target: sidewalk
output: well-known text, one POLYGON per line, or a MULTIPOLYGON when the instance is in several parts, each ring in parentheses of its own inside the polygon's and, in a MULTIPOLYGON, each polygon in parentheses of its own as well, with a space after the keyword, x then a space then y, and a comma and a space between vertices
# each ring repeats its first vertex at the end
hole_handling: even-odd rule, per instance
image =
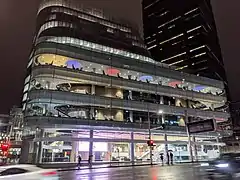
MULTIPOLYGON (((148 162, 135 162, 133 165, 132 162, 116 162, 108 163, 110 162, 100 163, 96 163, 95 161, 91 167, 87 164, 89 163, 82 163, 80 167, 81 168, 78 168, 77 163, 54 163, 38 164, 38 166, 44 168, 48 169, 49 168, 54 169, 58 169, 58 171, 69 171, 80 170, 91 169, 108 168, 128 167, 139 166, 150 166, 150 163, 148 162)), ((187 165, 195 165, 199 163, 192 163, 188 162, 190 163, 176 163, 172 166, 187 165)), ((157 166, 157 165, 161 166, 161 163, 153 163, 153 166, 157 166)), ((168 165, 163 165, 166 166, 168 165)))
MULTIPOLYGON (((100 162, 98 163, 94 162, 91 167, 87 164, 89 163, 82 162, 84 163, 81 163, 80 169, 90 169, 107 168, 125 167, 138 166, 148 166, 151 164, 148 162, 135 162, 133 165, 132 162, 100 162)), ((38 164, 37 166, 47 169, 51 168, 52 169, 59 169, 59 171, 64 171, 79 170, 77 163, 45 163, 43 164, 38 164)), ((157 163, 156 163, 152 165, 157 165, 157 163)))

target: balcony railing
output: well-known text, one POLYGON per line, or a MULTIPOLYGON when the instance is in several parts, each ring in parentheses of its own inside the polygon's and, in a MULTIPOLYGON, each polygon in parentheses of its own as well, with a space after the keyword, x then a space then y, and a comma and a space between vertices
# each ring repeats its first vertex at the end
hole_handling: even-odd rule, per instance
POLYGON ((137 101, 131 100, 125 100, 113 98, 82 94, 69 92, 56 91, 52 90, 31 90, 28 95, 28 103, 46 103, 61 104, 65 104, 81 106, 98 106, 100 107, 120 109, 138 111, 146 112, 147 111, 155 113, 161 110, 166 114, 179 115, 184 116, 186 115, 194 117, 199 117, 204 119, 211 118, 223 120, 227 120, 230 116, 228 113, 220 112, 208 111, 204 111, 196 109, 164 105, 162 104, 157 104, 137 101))
POLYGON ((188 99, 199 101, 202 101, 214 103, 221 103, 226 101, 226 97, 209 94, 175 88, 161 85, 142 82, 133 80, 125 79, 117 77, 98 74, 90 72, 82 71, 71 69, 67 69, 63 67, 58 67, 45 65, 43 66, 36 66, 33 70, 32 74, 33 78, 37 76, 44 75, 44 77, 47 77, 47 75, 52 76, 49 78, 53 78, 52 74, 65 77, 78 78, 87 82, 100 85, 107 86, 111 83, 111 86, 126 89, 126 90, 139 91, 141 88, 141 92, 156 94, 156 93, 160 95, 188 99))
POLYGON ((157 66, 153 64, 142 62, 138 63, 137 61, 132 61, 127 58, 114 56, 112 55, 104 54, 83 49, 77 47, 73 47, 66 45, 55 43, 49 43, 45 42, 37 45, 34 56, 35 55, 36 56, 47 53, 56 54, 60 55, 79 59, 83 59, 87 61, 101 64, 110 65, 114 67, 120 68, 124 68, 124 65, 127 65, 129 70, 133 70, 139 72, 150 74, 162 77, 171 78, 181 81, 182 81, 184 78, 186 82, 189 82, 217 88, 224 89, 224 85, 223 82, 216 80, 184 73, 183 73, 169 69, 157 66))

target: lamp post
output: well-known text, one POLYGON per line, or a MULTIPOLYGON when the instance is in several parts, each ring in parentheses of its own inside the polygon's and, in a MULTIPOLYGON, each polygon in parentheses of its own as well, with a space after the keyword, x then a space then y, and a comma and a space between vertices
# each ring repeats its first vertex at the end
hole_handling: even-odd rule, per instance
MULTIPOLYGON (((152 131, 151 126, 150 117, 149 106, 148 108, 148 124, 149 136, 149 140, 151 140, 151 129, 152 131)), ((150 147, 150 164, 153 165, 152 152, 152 146, 148 146, 150 147)), ((159 115, 163 113, 163 112, 164 111, 160 110, 156 113, 159 115)), ((157 128, 152 128, 155 129, 159 129, 157 128)))

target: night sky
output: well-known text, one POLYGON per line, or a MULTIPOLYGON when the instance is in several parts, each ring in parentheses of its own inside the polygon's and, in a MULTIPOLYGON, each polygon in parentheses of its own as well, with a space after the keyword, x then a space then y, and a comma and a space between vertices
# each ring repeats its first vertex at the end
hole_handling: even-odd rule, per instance
POLYGON ((233 101, 240 101, 240 56, 239 58, 240 49, 240 0, 211 0, 212 2, 213 10, 215 17, 216 24, 218 31, 219 38, 221 46, 223 58, 224 58, 225 67, 227 74, 228 81, 230 89, 230 93, 233 101))
MULTIPOLYGON (((34 37, 36 12, 39 0, 1 0, 0 9, 0 44, 1 60, 0 81, 1 85, 0 92, 0 113, 9 113, 10 108, 14 105, 20 105, 22 96, 23 83, 26 72, 26 67, 28 60, 28 56, 31 50, 33 35, 34 37)), ((238 77, 240 77, 240 63, 238 57, 238 51, 240 51, 239 44, 239 33, 240 31, 239 18, 240 0, 231 0, 231 4, 225 0, 213 0, 214 12, 216 16, 217 27, 219 27, 220 40, 227 70, 233 99, 236 100, 240 100, 240 85, 238 77)), ((126 18, 138 25, 142 32, 141 15, 141 7, 140 0, 76 0, 88 5, 106 9, 110 13, 123 18, 126 18)))

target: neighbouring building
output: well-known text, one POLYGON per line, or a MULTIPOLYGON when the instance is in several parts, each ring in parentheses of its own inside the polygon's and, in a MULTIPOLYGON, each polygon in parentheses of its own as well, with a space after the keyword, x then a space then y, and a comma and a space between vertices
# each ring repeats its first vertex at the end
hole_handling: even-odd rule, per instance
POLYGON ((172 67, 176 70, 185 72, 214 79, 222 80, 226 84, 226 79, 223 61, 213 14, 210 0, 143 0, 143 14, 144 34, 145 42, 154 59, 160 62, 165 63, 172 67))

